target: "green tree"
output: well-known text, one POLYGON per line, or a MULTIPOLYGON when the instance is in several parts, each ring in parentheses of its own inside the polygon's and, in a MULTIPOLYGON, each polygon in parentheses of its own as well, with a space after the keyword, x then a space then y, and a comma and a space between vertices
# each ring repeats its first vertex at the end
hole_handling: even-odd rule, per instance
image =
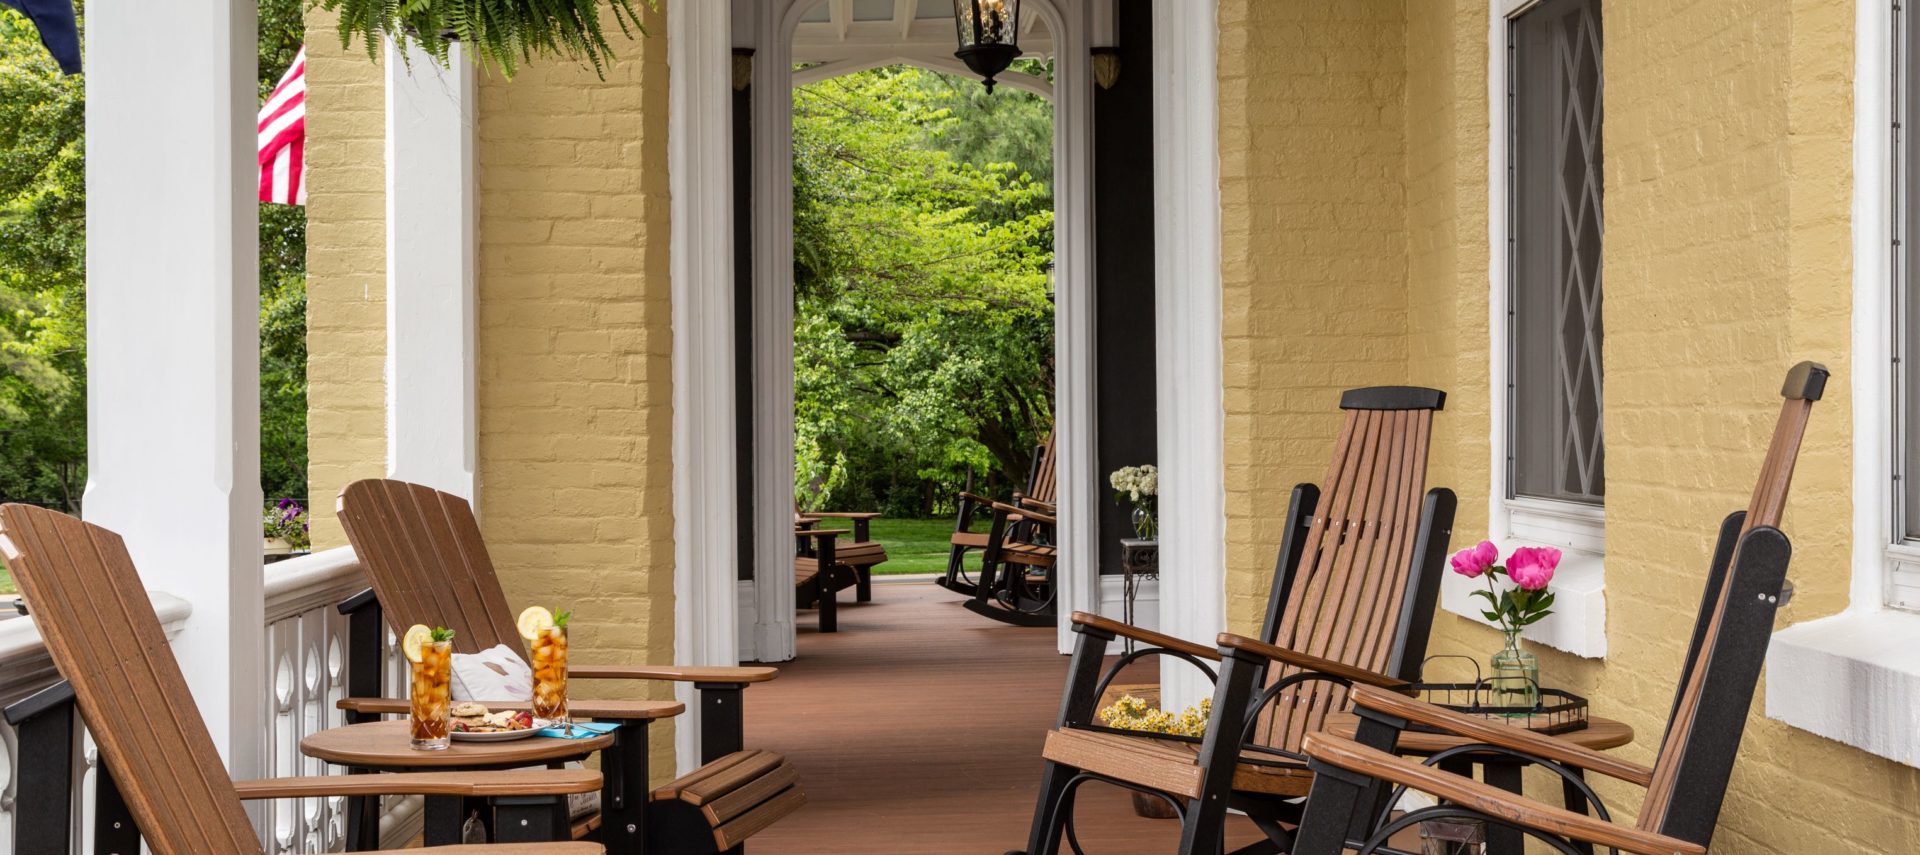
POLYGON ((877 506, 895 513, 925 513, 948 501, 971 472, 1001 483, 1022 481, 1033 448, 1052 424, 1052 257, 1051 106, 1042 98, 1004 90, 982 109, 976 83, 913 68, 887 68, 838 77, 795 91, 796 489, 804 505, 877 506), (999 121, 1008 138, 980 135, 965 125, 999 121))
MULTIPOLYGON (((0 499, 50 504, 77 512, 85 479, 85 262, 84 85, 82 76, 63 76, 44 51, 30 22, 11 10, 0 7, 0 499)), ((262 365, 262 475, 267 496, 306 496, 305 361, 305 209, 265 204, 261 209, 262 365)), ((304 37, 301 0, 260 0, 259 91, 263 99, 291 63, 304 37)))

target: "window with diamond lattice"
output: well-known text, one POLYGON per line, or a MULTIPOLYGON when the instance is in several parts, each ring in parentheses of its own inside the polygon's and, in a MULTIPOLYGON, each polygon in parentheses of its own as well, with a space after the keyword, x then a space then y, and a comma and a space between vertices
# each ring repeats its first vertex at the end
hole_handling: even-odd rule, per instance
POLYGON ((1602 239, 1602 31, 1598 0, 1543 0, 1508 21, 1509 225, 1509 496, 1600 505, 1604 498, 1601 245, 1602 239))

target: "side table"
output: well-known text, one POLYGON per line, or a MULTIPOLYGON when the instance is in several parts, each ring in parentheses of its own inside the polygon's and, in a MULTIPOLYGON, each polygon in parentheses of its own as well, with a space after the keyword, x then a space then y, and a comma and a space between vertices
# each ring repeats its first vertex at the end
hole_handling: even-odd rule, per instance
MULTIPOLYGON (((1122 547, 1123 593, 1123 622, 1131 625, 1135 624, 1135 604, 1140 583, 1147 578, 1159 579, 1158 541, 1124 537, 1120 542, 1122 547)), ((1124 646, 1128 654, 1133 653, 1134 645, 1133 639, 1127 639, 1124 646)))

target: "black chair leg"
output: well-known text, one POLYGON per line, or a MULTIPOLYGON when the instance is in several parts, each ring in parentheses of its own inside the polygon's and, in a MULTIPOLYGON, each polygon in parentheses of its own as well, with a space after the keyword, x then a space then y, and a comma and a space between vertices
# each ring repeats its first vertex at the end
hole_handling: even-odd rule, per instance
POLYGON ((856 601, 862 603, 872 602, 872 566, 863 566, 855 568, 857 578, 856 585, 856 601))

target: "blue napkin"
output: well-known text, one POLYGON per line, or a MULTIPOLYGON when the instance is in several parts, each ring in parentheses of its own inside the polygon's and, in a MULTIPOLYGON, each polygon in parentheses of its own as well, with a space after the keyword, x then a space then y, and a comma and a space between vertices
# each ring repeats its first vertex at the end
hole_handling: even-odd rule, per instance
POLYGON ((571 725, 571 734, 567 726, 556 726, 546 728, 540 731, 540 736, 568 739, 584 739, 612 732, 618 727, 619 723, 585 722, 576 722, 571 725))

